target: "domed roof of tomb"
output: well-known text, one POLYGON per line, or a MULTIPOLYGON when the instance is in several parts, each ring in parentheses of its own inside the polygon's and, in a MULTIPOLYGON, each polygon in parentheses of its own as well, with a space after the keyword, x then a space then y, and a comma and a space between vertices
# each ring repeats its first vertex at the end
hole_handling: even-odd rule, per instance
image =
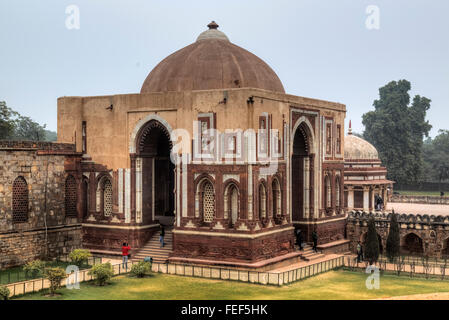
POLYGON ((285 93, 282 83, 274 71, 262 60, 252 53, 230 42, 227 36, 217 29, 218 25, 213 21, 208 25, 209 29, 201 33, 195 42, 173 53, 160 62, 148 75, 141 88, 141 93, 199 90, 224 89, 250 87, 285 93))
POLYGON ((378 152, 372 144, 361 138, 352 134, 351 123, 350 123, 348 133, 345 137, 344 144, 344 158, 354 160, 379 160, 378 152))

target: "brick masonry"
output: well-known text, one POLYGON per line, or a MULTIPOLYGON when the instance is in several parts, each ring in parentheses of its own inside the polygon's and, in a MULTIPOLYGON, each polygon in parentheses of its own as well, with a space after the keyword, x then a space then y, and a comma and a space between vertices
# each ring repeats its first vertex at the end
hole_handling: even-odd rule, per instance
POLYGON ((0 173, 0 267, 3 268, 21 264, 28 261, 46 256, 52 257, 70 252, 70 249, 81 247, 81 226, 78 222, 77 217, 65 217, 65 162, 67 157, 72 154, 74 149, 73 145, 63 144, 1 141, 0 146, 0 173), (12 201, 13 193, 13 183, 17 177, 22 177, 26 180, 28 191, 28 218, 26 222, 20 223, 13 223, 12 201))

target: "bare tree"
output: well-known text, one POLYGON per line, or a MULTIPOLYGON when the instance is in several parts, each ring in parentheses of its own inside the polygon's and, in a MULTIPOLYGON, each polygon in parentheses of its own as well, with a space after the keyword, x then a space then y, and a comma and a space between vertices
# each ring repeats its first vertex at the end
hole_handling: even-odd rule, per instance
POLYGON ((443 259, 444 264, 439 266, 441 267, 440 268, 441 280, 444 280, 447 266, 447 257, 444 257, 444 261, 443 259))
POLYGON ((415 261, 412 261, 410 265, 410 277, 412 278, 414 276, 415 272, 415 261))
POLYGON ((421 258, 423 267, 424 275, 425 273, 425 278, 428 279, 432 270, 432 265, 431 263, 428 255, 426 255, 421 258))
POLYGON ((395 267, 395 271, 396 271, 398 276, 400 276, 401 272, 404 271, 405 263, 405 258, 404 256, 400 256, 396 258, 394 262, 395 267))

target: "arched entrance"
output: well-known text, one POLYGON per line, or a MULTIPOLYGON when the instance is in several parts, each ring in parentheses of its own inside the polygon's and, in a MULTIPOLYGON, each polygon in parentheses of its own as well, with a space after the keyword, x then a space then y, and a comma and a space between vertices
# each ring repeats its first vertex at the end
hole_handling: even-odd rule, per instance
POLYGON ((313 178, 313 171, 309 169, 311 165, 310 142, 310 136, 308 128, 303 123, 296 129, 293 141, 293 150, 291 158, 291 203, 292 217, 293 221, 297 221, 309 218, 312 215, 309 211, 310 203, 312 203, 310 189, 311 191, 311 178, 313 178))
POLYGON ((409 233, 404 237, 401 249, 403 249, 401 251, 406 254, 413 255, 419 255, 419 256, 423 254, 423 243, 421 238, 415 234, 413 233, 409 233))
POLYGON ((142 190, 136 190, 137 211, 141 210, 141 222, 146 223, 157 220, 164 220, 164 224, 170 221, 161 217, 174 216, 174 165, 170 159, 170 153, 172 148, 172 144, 168 130, 163 124, 156 120, 151 120, 142 127, 137 137, 136 156, 136 179, 142 190))

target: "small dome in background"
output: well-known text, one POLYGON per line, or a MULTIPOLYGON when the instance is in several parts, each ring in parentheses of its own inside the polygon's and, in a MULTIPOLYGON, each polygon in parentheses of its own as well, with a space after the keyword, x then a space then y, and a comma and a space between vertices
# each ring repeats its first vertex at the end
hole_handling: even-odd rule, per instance
POLYGON ((371 144, 365 140, 356 136, 350 134, 345 136, 344 147, 344 158, 347 160, 378 160, 379 158, 378 153, 375 147, 371 144))
POLYGON ((345 136, 344 143, 344 156, 345 160, 379 160, 378 152, 374 146, 370 143, 363 139, 352 134, 351 120, 349 123, 348 135, 345 136))

